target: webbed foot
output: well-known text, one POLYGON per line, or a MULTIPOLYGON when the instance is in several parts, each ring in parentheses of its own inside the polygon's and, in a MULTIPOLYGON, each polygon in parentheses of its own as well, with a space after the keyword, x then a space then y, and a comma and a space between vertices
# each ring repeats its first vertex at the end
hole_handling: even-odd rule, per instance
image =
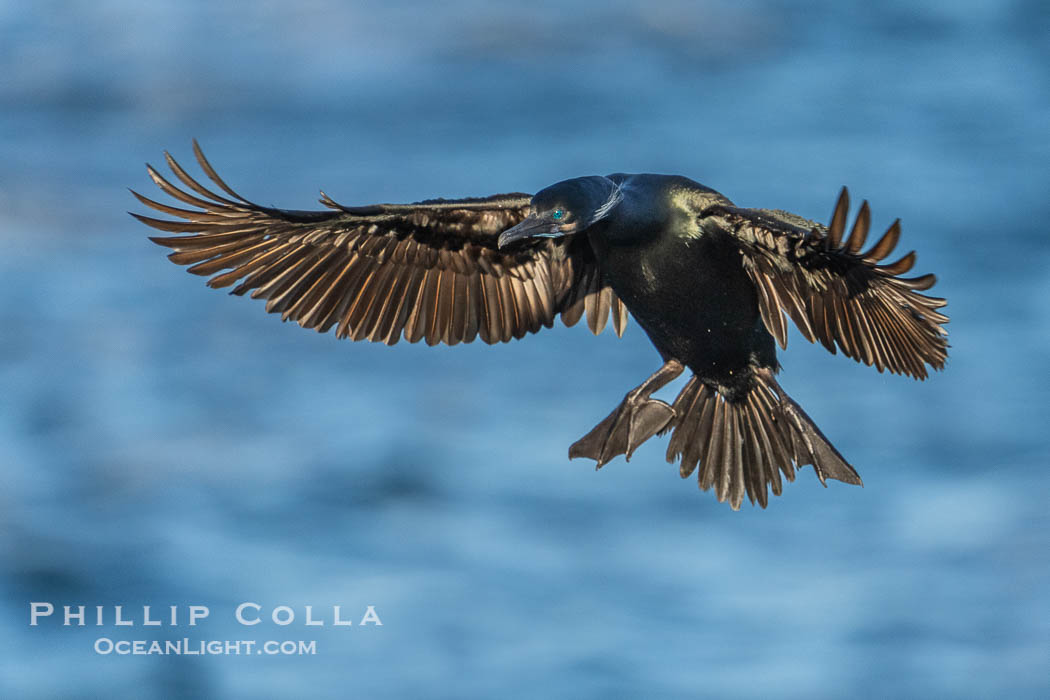
POLYGON ((674 410, 664 401, 635 395, 632 391, 613 412, 569 448, 569 458, 584 457, 595 459, 598 469, 622 453, 628 462, 636 448, 648 439, 668 426, 674 416, 674 410))

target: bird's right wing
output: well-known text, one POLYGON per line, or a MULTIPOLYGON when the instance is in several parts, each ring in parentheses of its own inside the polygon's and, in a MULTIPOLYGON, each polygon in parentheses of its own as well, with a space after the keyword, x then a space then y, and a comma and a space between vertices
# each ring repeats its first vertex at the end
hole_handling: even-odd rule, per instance
POLYGON ((941 326, 950 320, 938 311, 947 301, 919 293, 937 282, 933 274, 910 278, 900 277, 914 266, 914 251, 891 264, 879 264, 894 248, 900 236, 899 222, 895 222, 875 245, 861 253, 871 221, 867 202, 863 203, 849 237, 844 239, 849 197, 843 187, 828 228, 787 212, 738 208, 722 204, 710 207, 701 214, 701 227, 729 234, 741 252, 743 263, 756 288, 761 316, 767 329, 783 348, 787 340, 786 312, 809 341, 819 340, 833 354, 837 345, 848 356, 878 368, 923 379, 927 376, 926 365, 940 370, 947 357, 946 333, 941 326))
POLYGON ((583 236, 527 241, 510 252, 497 249, 498 234, 525 218, 531 197, 517 194, 458 200, 433 200, 407 205, 342 206, 324 195, 321 200, 331 211, 292 211, 259 206, 236 194, 216 173, 194 141, 194 151, 201 168, 225 196, 202 186, 165 152, 168 164, 185 189, 179 188, 148 166, 150 176, 160 189, 196 210, 165 205, 133 192, 142 203, 182 221, 165 220, 132 214, 150 227, 182 235, 150 239, 175 251, 168 258, 195 274, 210 276, 209 287, 224 287, 239 283, 231 293, 267 299, 266 310, 324 333, 335 326, 337 336, 395 344, 402 336, 410 342, 458 344, 480 338, 487 343, 505 342, 551 326, 558 313, 570 327, 586 313, 591 331, 600 334, 611 313, 616 334, 623 335, 627 309, 604 282, 588 241, 583 236))

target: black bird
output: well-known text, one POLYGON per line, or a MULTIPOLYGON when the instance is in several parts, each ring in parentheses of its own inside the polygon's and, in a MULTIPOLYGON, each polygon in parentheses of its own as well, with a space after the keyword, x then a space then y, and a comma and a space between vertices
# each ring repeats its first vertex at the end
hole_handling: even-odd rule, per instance
POLYGON ((738 208, 720 193, 681 176, 626 174, 574 178, 553 185, 532 196, 520 193, 399 205, 342 206, 321 192, 326 211, 283 210, 252 204, 223 183, 194 141, 194 151, 201 168, 223 194, 205 188, 165 152, 167 162, 184 190, 146 166, 158 188, 195 209, 174 208, 132 192, 141 202, 181 221, 134 216, 155 229, 186 235, 150 239, 175 251, 168 258, 197 275, 212 276, 207 285, 267 300, 266 310, 323 333, 335 327, 337 337, 396 344, 402 336, 410 343, 506 342, 552 325, 557 315, 570 327, 586 313, 589 330, 598 335, 611 317, 616 334, 622 336, 629 310, 648 335, 665 364, 624 398, 615 410, 569 449, 569 456, 593 458, 599 467, 620 454, 628 460, 637 447, 655 434, 669 432, 668 462, 679 460, 683 479, 698 469, 699 486, 738 509, 745 495, 765 508, 768 486, 778 496, 797 466, 812 465, 822 483, 828 478, 861 485, 860 477, 776 381, 776 344, 787 347, 786 312, 807 339, 882 370, 924 379, 928 368, 941 369, 947 357, 944 300, 919 294, 936 283, 933 275, 901 278, 914 265, 914 251, 891 264, 878 264, 895 248, 901 231, 898 219, 867 252, 861 252, 871 223, 868 205, 863 202, 849 236, 844 239, 849 203, 843 187, 828 227, 784 211, 738 208), (650 396, 688 368, 694 374, 671 405, 650 396))

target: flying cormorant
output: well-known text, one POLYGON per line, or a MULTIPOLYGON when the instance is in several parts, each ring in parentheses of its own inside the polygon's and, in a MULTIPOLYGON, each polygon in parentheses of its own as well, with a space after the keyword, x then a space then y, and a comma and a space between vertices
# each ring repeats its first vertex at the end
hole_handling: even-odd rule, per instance
POLYGON ((195 209, 174 208, 132 192, 141 202, 180 221, 133 215, 152 228, 183 235, 150 239, 175 251, 168 258, 217 287, 236 285, 231 293, 267 299, 266 310, 323 333, 335 327, 337 337, 396 344, 402 336, 410 343, 506 342, 552 326, 557 315, 570 327, 586 315, 590 331, 600 334, 610 316, 617 336, 623 333, 629 311, 649 336, 665 364, 624 398, 618 408, 569 448, 569 457, 589 457, 600 467, 620 454, 629 459, 636 448, 655 434, 670 432, 667 461, 679 461, 683 479, 698 470, 699 486, 738 509, 745 495, 765 508, 768 486, 778 496, 797 466, 812 465, 822 483, 828 478, 861 485, 860 477, 776 381, 776 345, 787 346, 786 313, 807 339, 882 370, 923 379, 947 360, 944 300, 919 294, 936 283, 933 275, 901 278, 914 265, 914 251, 891 264, 879 264, 894 248, 901 232, 897 220, 867 252, 861 252, 871 223, 868 205, 863 203, 848 237, 844 237, 849 203, 843 187, 828 227, 784 211, 739 208, 720 193, 681 176, 626 174, 573 178, 548 187, 533 196, 520 193, 399 205, 341 206, 322 192, 321 201, 330 211, 283 210, 252 204, 223 183, 194 141, 194 151, 201 168, 223 194, 205 188, 165 152, 168 165, 185 190, 146 166, 158 188, 195 209), (688 368, 694 374, 671 405, 650 396, 688 368))

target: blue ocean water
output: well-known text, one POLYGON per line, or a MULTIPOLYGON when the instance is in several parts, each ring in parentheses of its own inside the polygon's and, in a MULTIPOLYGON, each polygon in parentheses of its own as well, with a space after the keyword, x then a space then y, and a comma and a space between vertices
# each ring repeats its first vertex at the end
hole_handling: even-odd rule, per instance
POLYGON ((433 6, 401 2, 138 3, 112 0, 94 3, 0 3, 0 585, 0 692, 15 698, 346 697, 1046 697, 1050 692, 1050 579, 1047 502, 1050 292, 1050 9, 1042 2, 666 2, 631 0, 499 4, 457 0, 433 6), (904 250, 918 249, 916 273, 935 272, 951 318, 948 369, 923 383, 881 374, 791 336, 780 381, 861 473, 865 488, 819 484, 808 467, 768 508, 733 512, 664 462, 660 439, 597 472, 565 451, 660 362, 636 324, 621 339, 562 327, 504 346, 420 347, 353 344, 278 323, 257 302, 216 293, 168 262, 126 210, 142 210, 124 188, 153 193, 142 162, 162 165, 165 148, 189 166, 194 136, 233 188, 263 204, 310 209, 318 187, 349 204, 535 190, 568 176, 619 171, 679 172, 717 189, 741 205, 782 208, 825 221, 841 184, 871 203, 876 230, 902 217, 904 250), (180 639, 315 640, 316 655, 177 656, 96 654, 95 640, 180 639), (206 605, 212 613, 199 627, 142 626, 142 607, 206 605), (232 611, 247 600, 262 605, 262 624, 240 626, 232 611), (87 627, 60 625, 61 605, 88 605, 87 627), (30 627, 30 602, 56 605, 56 615, 30 627), (297 612, 293 625, 275 625, 267 613, 284 604, 297 612), (113 625, 114 605, 139 621, 131 628, 113 625), (384 625, 356 624, 370 604, 384 625), (303 625, 307 604, 329 624, 303 625), (356 623, 331 625, 334 604, 356 623), (96 605, 107 606, 104 626, 90 625, 96 605))

